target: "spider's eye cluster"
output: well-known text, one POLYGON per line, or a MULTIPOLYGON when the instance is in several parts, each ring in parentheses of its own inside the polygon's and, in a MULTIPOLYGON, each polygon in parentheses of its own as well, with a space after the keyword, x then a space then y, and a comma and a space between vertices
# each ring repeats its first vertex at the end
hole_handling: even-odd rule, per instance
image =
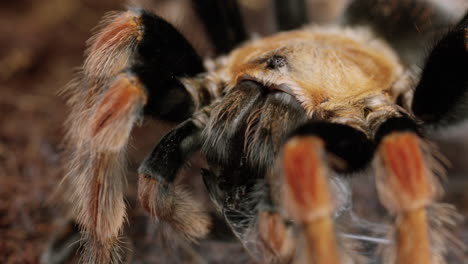
POLYGON ((283 67, 287 65, 287 60, 284 56, 278 55, 274 55, 269 58, 268 58, 266 62, 267 68, 272 69, 277 69, 283 67))

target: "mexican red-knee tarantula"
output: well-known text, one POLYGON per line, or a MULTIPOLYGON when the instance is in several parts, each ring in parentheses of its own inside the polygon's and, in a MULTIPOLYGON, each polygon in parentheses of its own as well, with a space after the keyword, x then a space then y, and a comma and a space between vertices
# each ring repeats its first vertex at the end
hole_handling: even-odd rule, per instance
POLYGON ((398 1, 363 0, 351 2, 341 19, 347 26, 305 26, 304 1, 275 0, 278 23, 281 33, 249 41, 235 0, 218 1, 194 0, 193 4, 219 54, 217 58, 203 60, 185 38, 168 22, 145 10, 133 9, 106 17, 98 33, 91 39, 88 55, 78 82, 69 89, 72 112, 69 119, 68 141, 71 151, 66 180, 70 189, 69 197, 82 232, 84 250, 83 263, 121 263, 120 237, 125 219, 125 153, 132 128, 144 116, 181 123, 163 137, 139 169, 138 193, 141 204, 152 217, 167 224, 185 239, 195 242, 209 233, 212 220, 203 205, 192 198, 188 187, 175 183, 178 171, 193 153, 201 151, 208 164, 200 172, 210 197, 220 214, 255 260, 270 263, 390 263, 409 264, 446 263, 452 249, 461 247, 448 231, 458 214, 451 207, 434 202, 442 194, 438 179, 443 173, 442 160, 429 141, 429 131, 441 130, 465 121, 468 115, 468 16, 455 25, 439 9, 428 2, 404 0, 398 1), (363 228, 361 239, 345 235, 349 228, 357 228, 346 216, 350 210, 351 192, 347 181, 365 174, 374 176, 379 200, 394 221, 382 246, 372 248, 363 238, 372 232, 363 228), (452 25, 427 54, 421 74, 414 70, 433 35, 423 27, 425 21, 442 26, 452 25), (362 248, 372 249, 365 257, 360 253, 362 248), (370 28, 358 25, 370 22, 370 28))

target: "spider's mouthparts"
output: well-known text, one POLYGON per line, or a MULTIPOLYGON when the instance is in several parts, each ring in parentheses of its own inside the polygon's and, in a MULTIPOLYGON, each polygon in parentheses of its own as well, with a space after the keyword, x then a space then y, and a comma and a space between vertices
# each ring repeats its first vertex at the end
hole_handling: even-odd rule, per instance
POLYGON ((272 83, 265 83, 265 82, 254 77, 250 75, 244 75, 238 79, 237 82, 238 84, 245 81, 249 81, 254 82, 264 89, 267 92, 283 92, 292 96, 294 96, 294 94, 291 88, 288 84, 284 83, 278 83, 280 84, 272 83))
POLYGON ((283 92, 292 96, 294 96, 292 89, 286 84, 280 84, 276 85, 270 85, 268 88, 273 91, 279 91, 283 92))

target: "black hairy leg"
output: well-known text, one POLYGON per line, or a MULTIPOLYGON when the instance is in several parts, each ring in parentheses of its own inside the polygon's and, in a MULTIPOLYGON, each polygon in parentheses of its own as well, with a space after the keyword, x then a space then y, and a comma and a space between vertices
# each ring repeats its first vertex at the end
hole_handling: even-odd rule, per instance
POLYGON ((147 176, 158 181, 174 182, 177 173, 183 164, 187 161, 188 157, 201 147, 200 134, 201 130, 197 126, 191 119, 185 121, 173 129, 162 138, 153 150, 149 156, 147 156, 140 166, 139 173, 147 176))
POLYGON ((142 117, 144 113, 164 120, 181 121, 191 116, 194 109, 194 104, 189 93, 177 78, 193 76, 204 71, 202 60, 183 36, 171 25, 159 17, 142 10, 131 10, 126 12, 112 14, 105 18, 96 35, 91 39, 87 57, 79 81, 68 89, 72 110, 69 121, 68 141, 70 148, 68 171, 65 181, 70 188, 68 195, 78 223, 83 230, 84 252, 82 261, 86 263, 120 263, 124 257, 120 238, 125 217, 125 206, 123 194, 125 183, 125 154, 132 128, 142 117))
POLYGON ((275 11, 278 30, 282 31, 285 30, 290 30, 298 28, 304 25, 308 22, 306 10, 306 2, 303 0, 275 0, 275 11))
POLYGON ((204 25, 216 50, 216 54, 226 54, 236 47, 242 42, 247 40, 248 36, 246 31, 238 4, 236 0, 217 0, 213 1, 205 0, 193 0, 192 3, 204 25))
POLYGON ((153 14, 148 13, 142 10, 141 20, 144 31, 141 42, 138 44, 135 56, 135 65, 131 66, 130 70, 136 73, 144 84, 147 90, 148 96, 148 103, 145 109, 145 113, 160 119, 171 121, 181 121, 191 116, 194 105, 188 92, 178 79, 182 77, 191 77, 204 71, 202 59, 195 51, 189 42, 170 24, 161 18, 153 14))
POLYGON ((438 126, 451 125, 465 120, 468 116, 468 76, 467 72, 468 66, 468 13, 464 18, 437 43, 430 53, 427 59, 419 82, 414 93, 414 98, 412 104, 412 112, 427 125, 432 126, 438 126))

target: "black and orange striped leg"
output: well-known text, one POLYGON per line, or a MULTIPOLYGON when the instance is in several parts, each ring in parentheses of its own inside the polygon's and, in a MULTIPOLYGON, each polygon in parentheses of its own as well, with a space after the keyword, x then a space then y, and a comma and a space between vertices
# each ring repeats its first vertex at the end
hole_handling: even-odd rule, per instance
POLYGON ((363 133, 345 125, 317 122, 311 122, 296 130, 283 148, 281 156, 281 164, 283 176, 284 194, 282 206, 291 220, 297 224, 303 237, 304 244, 295 238, 296 250, 295 263, 310 263, 325 264, 341 263, 348 258, 354 259, 353 253, 347 251, 343 241, 337 236, 334 219, 336 210, 350 202, 349 190, 340 189, 338 182, 345 180, 333 176, 338 171, 342 173, 349 173, 359 171, 367 166, 373 153, 373 144, 363 133))
POLYGON ((380 199, 385 208, 395 216, 394 242, 383 263, 408 264, 423 264, 439 263, 437 258, 440 252, 433 244, 429 222, 428 208, 440 192, 440 187, 436 177, 435 172, 439 170, 437 162, 433 159, 431 151, 424 139, 419 136, 417 127, 412 120, 403 117, 388 119, 380 128, 377 133, 378 146, 374 163, 377 174, 377 188, 380 199))
POLYGON ((78 81, 67 90, 70 95, 69 102, 72 108, 69 120, 68 142, 70 150, 70 159, 67 163, 69 171, 65 179, 70 189, 68 195, 77 221, 83 230, 84 252, 83 263, 120 263, 124 257, 121 243, 122 227, 125 220, 125 204, 123 195, 125 184, 126 150, 132 128, 145 114, 168 121, 182 121, 191 116, 195 106, 190 95, 178 78, 192 76, 204 71, 202 60, 184 37, 171 25, 162 19, 143 10, 130 10, 125 12, 111 14, 105 18, 99 30, 91 40, 82 72, 78 81))

